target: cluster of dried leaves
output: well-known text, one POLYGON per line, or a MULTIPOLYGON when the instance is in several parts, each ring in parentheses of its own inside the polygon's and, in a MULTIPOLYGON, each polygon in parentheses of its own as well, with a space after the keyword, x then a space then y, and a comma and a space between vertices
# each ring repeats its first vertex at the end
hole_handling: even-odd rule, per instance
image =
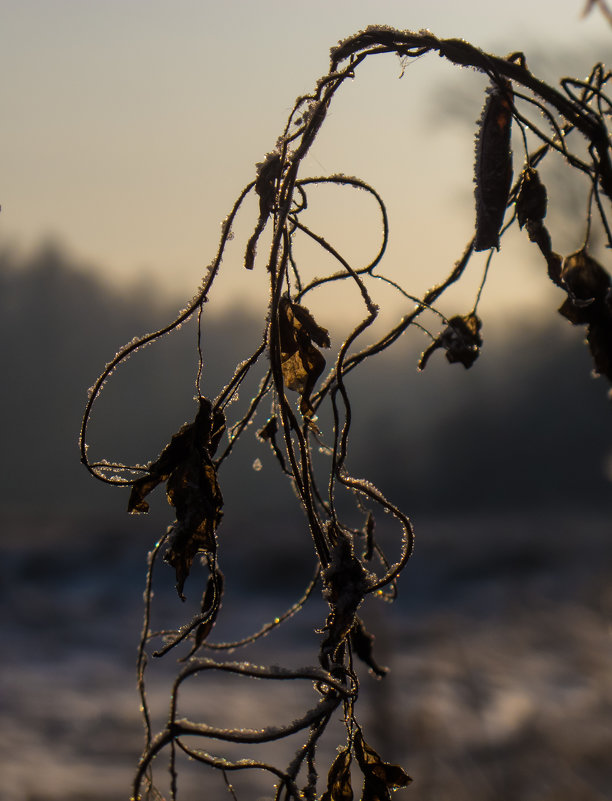
POLYGON ((383 762, 378 754, 365 741, 362 733, 359 729, 355 736, 352 749, 348 747, 340 751, 329 771, 327 789, 320 801, 352 801, 353 797, 351 778, 351 765, 353 753, 363 778, 362 801, 385 801, 391 798, 390 791, 407 786, 412 780, 401 767, 383 762))
POLYGON ((612 305, 609 274, 587 252, 594 213, 610 247, 612 243, 605 208, 612 198, 609 123, 612 105, 605 92, 611 74, 598 64, 586 81, 564 79, 560 91, 532 76, 521 53, 504 59, 483 52, 464 41, 373 26, 334 47, 329 72, 318 81, 313 92, 298 99, 275 149, 258 167, 257 178, 244 189, 223 226, 220 246, 198 297, 168 327, 126 345, 109 364, 94 387, 85 411, 81 440, 82 460, 93 475, 109 483, 131 487, 128 511, 147 513, 149 493, 163 483, 177 519, 152 552, 147 582, 145 623, 139 652, 138 675, 146 733, 145 745, 134 783, 133 798, 161 799, 153 774, 153 758, 168 749, 171 799, 178 799, 178 750, 220 772, 262 769, 275 775, 275 800, 350 801, 355 773, 363 775, 362 801, 382 801, 411 781, 402 768, 386 763, 366 741, 355 710, 360 688, 354 658, 362 660, 377 678, 386 674, 374 657, 374 639, 358 615, 366 596, 393 600, 396 580, 413 552, 413 531, 409 518, 369 482, 351 475, 348 465, 352 409, 345 376, 412 330, 426 331, 431 339, 418 364, 423 370, 434 352, 443 349, 449 362, 472 367, 483 344, 477 308, 491 262, 508 227, 516 221, 543 253, 550 277, 566 296, 560 311, 572 324, 585 326, 596 370, 612 380, 612 305), (377 271, 387 246, 388 226, 385 204, 368 183, 342 175, 305 179, 298 177, 301 163, 320 130, 335 93, 368 56, 394 52, 404 61, 434 52, 454 64, 473 67, 490 80, 476 138, 476 232, 446 279, 418 299, 377 271), (305 513, 316 560, 315 576, 297 602, 287 611, 240 642, 210 642, 219 621, 224 580, 219 565, 218 530, 224 513, 218 470, 264 405, 267 410, 257 437, 269 445, 282 472, 287 475, 305 513), (193 423, 181 427, 159 457, 144 468, 89 460, 85 443, 91 408, 109 374, 137 348, 172 331, 193 314, 198 314, 198 410, 193 423), (213 401, 203 397, 200 386, 203 370, 200 342, 204 302, 218 273, 237 212, 250 191, 259 197, 259 216, 245 250, 244 268, 259 269, 270 285, 269 306, 263 340, 250 357, 238 365, 230 382, 213 401), (320 697, 316 706, 289 724, 257 730, 224 729, 178 717, 176 700, 183 682, 211 670, 270 680, 307 679, 320 697), (373 261, 353 266, 323 237, 309 229, 301 220, 311 187, 323 184, 365 191, 377 202, 381 220, 381 245, 373 261), (216 660, 198 655, 202 649, 221 651, 247 646, 299 612, 317 586, 330 607, 322 632, 317 666, 299 671, 216 660), (554 251, 545 221, 548 198, 537 167, 549 154, 559 154, 586 178, 585 239, 576 252, 564 257, 554 251), (209 570, 199 612, 178 631, 153 631, 150 624, 153 567, 160 553, 174 570, 179 597, 197 559, 209 570), (356 285, 363 302, 363 319, 337 348, 330 367, 321 350, 330 350, 334 335, 315 320, 303 301, 308 294, 339 280, 356 285), (181 644, 188 648, 173 686, 167 725, 154 736, 148 709, 145 676, 150 645, 162 641, 152 655, 160 657, 181 644), (304 730, 306 739, 286 769, 256 759, 233 760, 188 746, 191 738, 217 742, 262 743, 283 738, 304 730), (475 253, 487 251, 483 279, 472 309, 447 318, 434 306, 440 296, 462 276, 475 253), (373 342, 361 343, 379 313, 370 291, 381 280, 395 287, 410 306, 401 320, 373 342), (337 262, 337 272, 304 283, 293 242, 301 235, 317 243, 337 262), (335 710, 342 708, 347 740, 327 770, 326 790, 317 770, 316 748, 335 710), (244 379, 258 365, 264 365, 259 389, 244 415, 228 424, 229 407, 244 379), (389 513, 398 525, 399 545, 395 563, 386 558, 375 533, 378 513, 389 513), (351 492, 364 524, 356 529, 337 509, 338 490, 351 492), (513 185, 512 127, 518 128, 524 151, 522 170, 513 185), (331 432, 319 429, 317 411, 328 402, 334 423, 331 432), (265 228, 272 229, 267 260, 258 258, 257 247, 265 228), (327 454, 327 476, 314 469, 314 452, 327 454), (428 317, 443 324, 440 333, 429 335, 421 321, 428 317), (570 149, 572 137, 587 145, 570 149))

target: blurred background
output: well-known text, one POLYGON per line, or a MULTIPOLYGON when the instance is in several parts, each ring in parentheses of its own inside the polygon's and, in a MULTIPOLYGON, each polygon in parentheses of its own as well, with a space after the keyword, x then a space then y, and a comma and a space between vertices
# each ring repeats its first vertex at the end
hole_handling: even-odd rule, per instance
MULTIPOLYGON (((96 801, 126 798, 143 741, 134 676, 147 554, 173 517, 160 491, 147 517, 127 517, 127 493, 94 481, 79 463, 77 437, 88 388, 121 345, 170 321, 195 293, 217 246, 220 223, 280 133, 294 100, 326 72, 329 47, 372 22, 460 37, 499 54, 523 49, 531 70, 554 83, 565 74, 584 78, 596 60, 610 61, 612 31, 595 10, 584 19, 578 0, 523 2, 491 9, 491 3, 363 1, 255 2, 0 1, 3 129, 0 235, 0 348, 3 375, 0 593, 3 658, 0 673, 0 798, 4 801, 96 801)), ((351 377, 355 413, 350 470, 374 482, 414 520, 418 544, 393 607, 372 604, 363 613, 377 637, 377 658, 392 671, 382 682, 364 674, 363 717, 385 759, 400 761, 416 781, 403 795, 422 801, 612 799, 612 596, 611 531, 612 429, 607 385, 593 378, 582 329, 574 329, 555 312, 563 298, 525 237, 513 233, 494 263, 480 307, 485 342, 481 357, 469 372, 435 354, 423 374, 415 368, 427 340, 417 331, 351 377)), ((383 271, 418 295, 447 275, 473 233, 473 134, 486 83, 476 72, 453 70, 436 57, 420 58, 405 69, 394 57, 372 59, 340 94, 304 166, 309 175, 350 174, 370 182, 387 202, 392 235, 383 271)), ((217 639, 243 637, 296 601, 312 573, 313 559, 304 520, 268 448, 248 432, 221 475, 227 511, 219 534, 227 588, 217 639)), ((134 356, 115 373, 100 399, 90 428, 92 457, 149 462, 194 410, 195 331, 190 324, 134 356)), ((213 397, 260 341, 266 307, 265 266, 246 274, 240 257, 257 209, 255 201, 245 209, 204 317, 205 392, 213 397)), ((293 718, 304 705, 301 692, 207 679, 185 696, 186 712, 223 725, 259 726, 293 718)), ((380 230, 368 197, 323 190, 313 195, 312 224, 359 264, 375 252, 380 230)), ((261 663, 304 664, 315 661, 325 606, 313 599, 300 618, 243 655, 261 663)), ((551 160, 549 224, 556 250, 570 253, 582 244, 586 189, 551 160)), ((179 626, 189 615, 176 596, 172 570, 160 567, 155 590, 160 617, 179 626)), ((312 310, 337 338, 353 318, 341 295, 313 295, 312 310)), ((184 766, 184 799, 231 797, 219 778, 184 766)), ((479 261, 441 308, 448 316, 471 309, 485 261, 479 261)), ((162 725, 176 663, 151 670, 151 701, 156 722, 162 725)), ((410 309, 405 300, 380 288, 381 324, 391 325, 410 309)), ((267 776, 233 778, 239 797, 269 798, 267 776)), ((328 268, 316 250, 301 254, 315 274, 328 268)), ((331 739, 320 746, 323 772, 339 740, 331 739)), ((195 575, 186 602, 197 607, 201 588, 195 575)))

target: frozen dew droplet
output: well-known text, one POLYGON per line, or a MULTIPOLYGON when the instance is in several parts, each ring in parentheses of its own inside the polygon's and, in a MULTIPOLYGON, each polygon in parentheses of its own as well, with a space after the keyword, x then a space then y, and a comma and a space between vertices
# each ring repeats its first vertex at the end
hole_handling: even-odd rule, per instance
POLYGON ((260 459, 256 458, 252 466, 255 471, 259 472, 262 468, 262 464, 260 459))

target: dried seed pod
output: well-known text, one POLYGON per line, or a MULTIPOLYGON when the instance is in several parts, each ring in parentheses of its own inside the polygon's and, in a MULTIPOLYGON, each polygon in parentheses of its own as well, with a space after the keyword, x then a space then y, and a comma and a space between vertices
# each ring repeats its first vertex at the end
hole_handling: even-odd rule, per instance
POLYGON ((480 120, 476 140, 475 187, 476 213, 476 233, 474 251, 481 251, 495 247, 499 249, 499 235, 508 201, 512 177, 511 126, 512 118, 512 91, 509 81, 502 80, 500 84, 496 84, 487 90, 488 96, 480 120))

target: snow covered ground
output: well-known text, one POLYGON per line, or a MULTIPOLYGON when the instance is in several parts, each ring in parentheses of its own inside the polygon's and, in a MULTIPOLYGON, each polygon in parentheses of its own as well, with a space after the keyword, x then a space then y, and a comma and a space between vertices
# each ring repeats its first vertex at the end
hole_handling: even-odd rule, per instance
MULTIPOLYGON (((392 607, 372 605, 365 613, 369 628, 377 634, 376 656, 392 670, 382 682, 363 675, 360 718, 370 739, 387 761, 401 762, 415 783, 395 797, 425 801, 609 801, 612 797, 612 551, 609 520, 513 518, 501 520, 421 521, 418 550, 401 583, 399 601, 392 607)), ((117 801, 128 799, 130 784, 143 741, 134 671, 146 553, 141 542, 127 546, 123 533, 106 537, 59 531, 52 535, 6 540, 1 559, 2 640, 4 644, 0 673, 0 800, 5 801, 117 801)), ((187 687, 183 702, 192 717, 220 725, 259 726, 291 720, 315 698, 310 686, 247 681, 208 674, 187 687)), ((249 658, 258 663, 314 664, 323 605, 315 600, 285 631, 267 637, 250 653, 237 651, 230 659, 249 658)), ((219 623, 234 637, 248 632, 285 608, 300 593, 287 586, 271 594, 229 595, 219 623)), ((186 763, 179 772, 179 800, 232 798, 219 775, 186 763)), ((174 664, 171 655, 151 665, 149 694, 155 725, 163 725, 174 664)), ((240 800, 269 798, 272 781, 267 774, 230 777, 240 800)), ((343 735, 338 726, 320 746, 320 767, 324 774, 343 735)), ((298 741, 274 752, 281 766, 298 741)), ((158 601, 172 609, 176 595, 160 593, 158 601)), ((160 761, 155 773, 165 782, 166 764, 160 761)))

